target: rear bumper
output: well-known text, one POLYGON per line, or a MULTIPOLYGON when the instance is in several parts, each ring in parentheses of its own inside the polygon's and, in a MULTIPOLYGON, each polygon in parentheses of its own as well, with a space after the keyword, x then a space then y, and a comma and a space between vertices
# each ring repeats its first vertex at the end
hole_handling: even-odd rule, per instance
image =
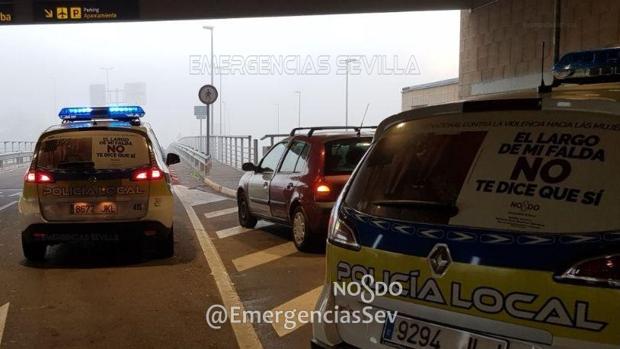
POLYGON ((304 208, 310 222, 310 227, 313 234, 321 236, 327 236, 327 230, 332 207, 334 206, 334 202, 316 202, 304 208))
POLYGON ((310 343, 311 345, 311 349, 357 349, 357 347, 352 346, 345 343, 342 343, 334 346, 330 346, 326 344, 322 343, 316 339, 312 339, 310 343))
POLYGON ((54 224, 33 224, 27 227, 22 233, 22 240, 25 242, 44 242, 52 244, 68 242, 89 241, 114 241, 135 240, 143 238, 166 239, 171 232, 171 229, 158 222, 152 221, 138 221, 140 222, 106 223, 76 223, 54 224))

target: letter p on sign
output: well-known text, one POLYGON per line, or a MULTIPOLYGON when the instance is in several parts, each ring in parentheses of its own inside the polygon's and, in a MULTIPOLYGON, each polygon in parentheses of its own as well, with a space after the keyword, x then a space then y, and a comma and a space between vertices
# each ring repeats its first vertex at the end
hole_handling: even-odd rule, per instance
POLYGON ((82 8, 80 7, 71 7, 70 10, 70 18, 73 19, 81 19, 82 17, 82 8))

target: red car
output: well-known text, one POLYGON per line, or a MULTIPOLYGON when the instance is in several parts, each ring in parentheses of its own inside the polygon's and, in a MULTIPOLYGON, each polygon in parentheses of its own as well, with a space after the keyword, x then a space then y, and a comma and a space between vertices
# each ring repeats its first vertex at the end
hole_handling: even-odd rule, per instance
POLYGON ((294 243, 299 250, 307 250, 325 241, 330 211, 347 180, 367 150, 372 140, 372 134, 362 133, 363 129, 372 129, 376 127, 314 127, 314 128, 294 128, 288 138, 274 145, 258 164, 246 163, 242 167, 247 172, 240 180, 237 192, 239 221, 241 226, 248 228, 254 228, 258 219, 262 219, 292 226, 294 243))

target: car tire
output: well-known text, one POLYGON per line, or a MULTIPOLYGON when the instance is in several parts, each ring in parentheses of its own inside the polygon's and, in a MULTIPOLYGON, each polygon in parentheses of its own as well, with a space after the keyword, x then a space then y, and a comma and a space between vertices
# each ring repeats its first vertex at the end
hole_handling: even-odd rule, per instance
POLYGON ((47 247, 47 244, 39 242, 22 242, 23 253, 25 258, 30 261, 37 262, 44 261, 47 247))
POLYGON ((240 192, 238 195, 238 217, 239 223, 242 227, 247 228, 254 228, 257 223, 257 218, 251 215, 246 197, 244 193, 240 192))
POLYGON ((169 258, 173 256, 174 256, 174 231, 175 230, 171 229, 167 237, 162 240, 158 241, 157 248, 157 257, 160 258, 169 258))
POLYGON ((300 251, 307 252, 311 250, 316 244, 316 237, 312 233, 308 224, 308 219, 302 207, 298 205, 294 210, 292 216, 292 227, 293 241, 296 247, 300 251))

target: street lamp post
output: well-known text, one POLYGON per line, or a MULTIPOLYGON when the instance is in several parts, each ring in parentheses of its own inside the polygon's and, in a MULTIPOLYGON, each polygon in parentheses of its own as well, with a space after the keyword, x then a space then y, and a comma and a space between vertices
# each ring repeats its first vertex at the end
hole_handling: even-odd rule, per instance
POLYGON ((222 125, 223 121, 222 116, 222 89, 223 91, 222 82, 222 72, 221 65, 220 65, 218 70, 219 74, 219 87, 218 85, 219 91, 219 135, 222 136, 222 125))
POLYGON ((345 60, 346 66, 345 90, 345 126, 348 126, 349 102, 349 81, 350 63, 355 62, 358 60, 350 58, 345 60))
POLYGON ((301 96, 302 92, 298 90, 294 92, 298 95, 298 127, 301 127, 301 96))

